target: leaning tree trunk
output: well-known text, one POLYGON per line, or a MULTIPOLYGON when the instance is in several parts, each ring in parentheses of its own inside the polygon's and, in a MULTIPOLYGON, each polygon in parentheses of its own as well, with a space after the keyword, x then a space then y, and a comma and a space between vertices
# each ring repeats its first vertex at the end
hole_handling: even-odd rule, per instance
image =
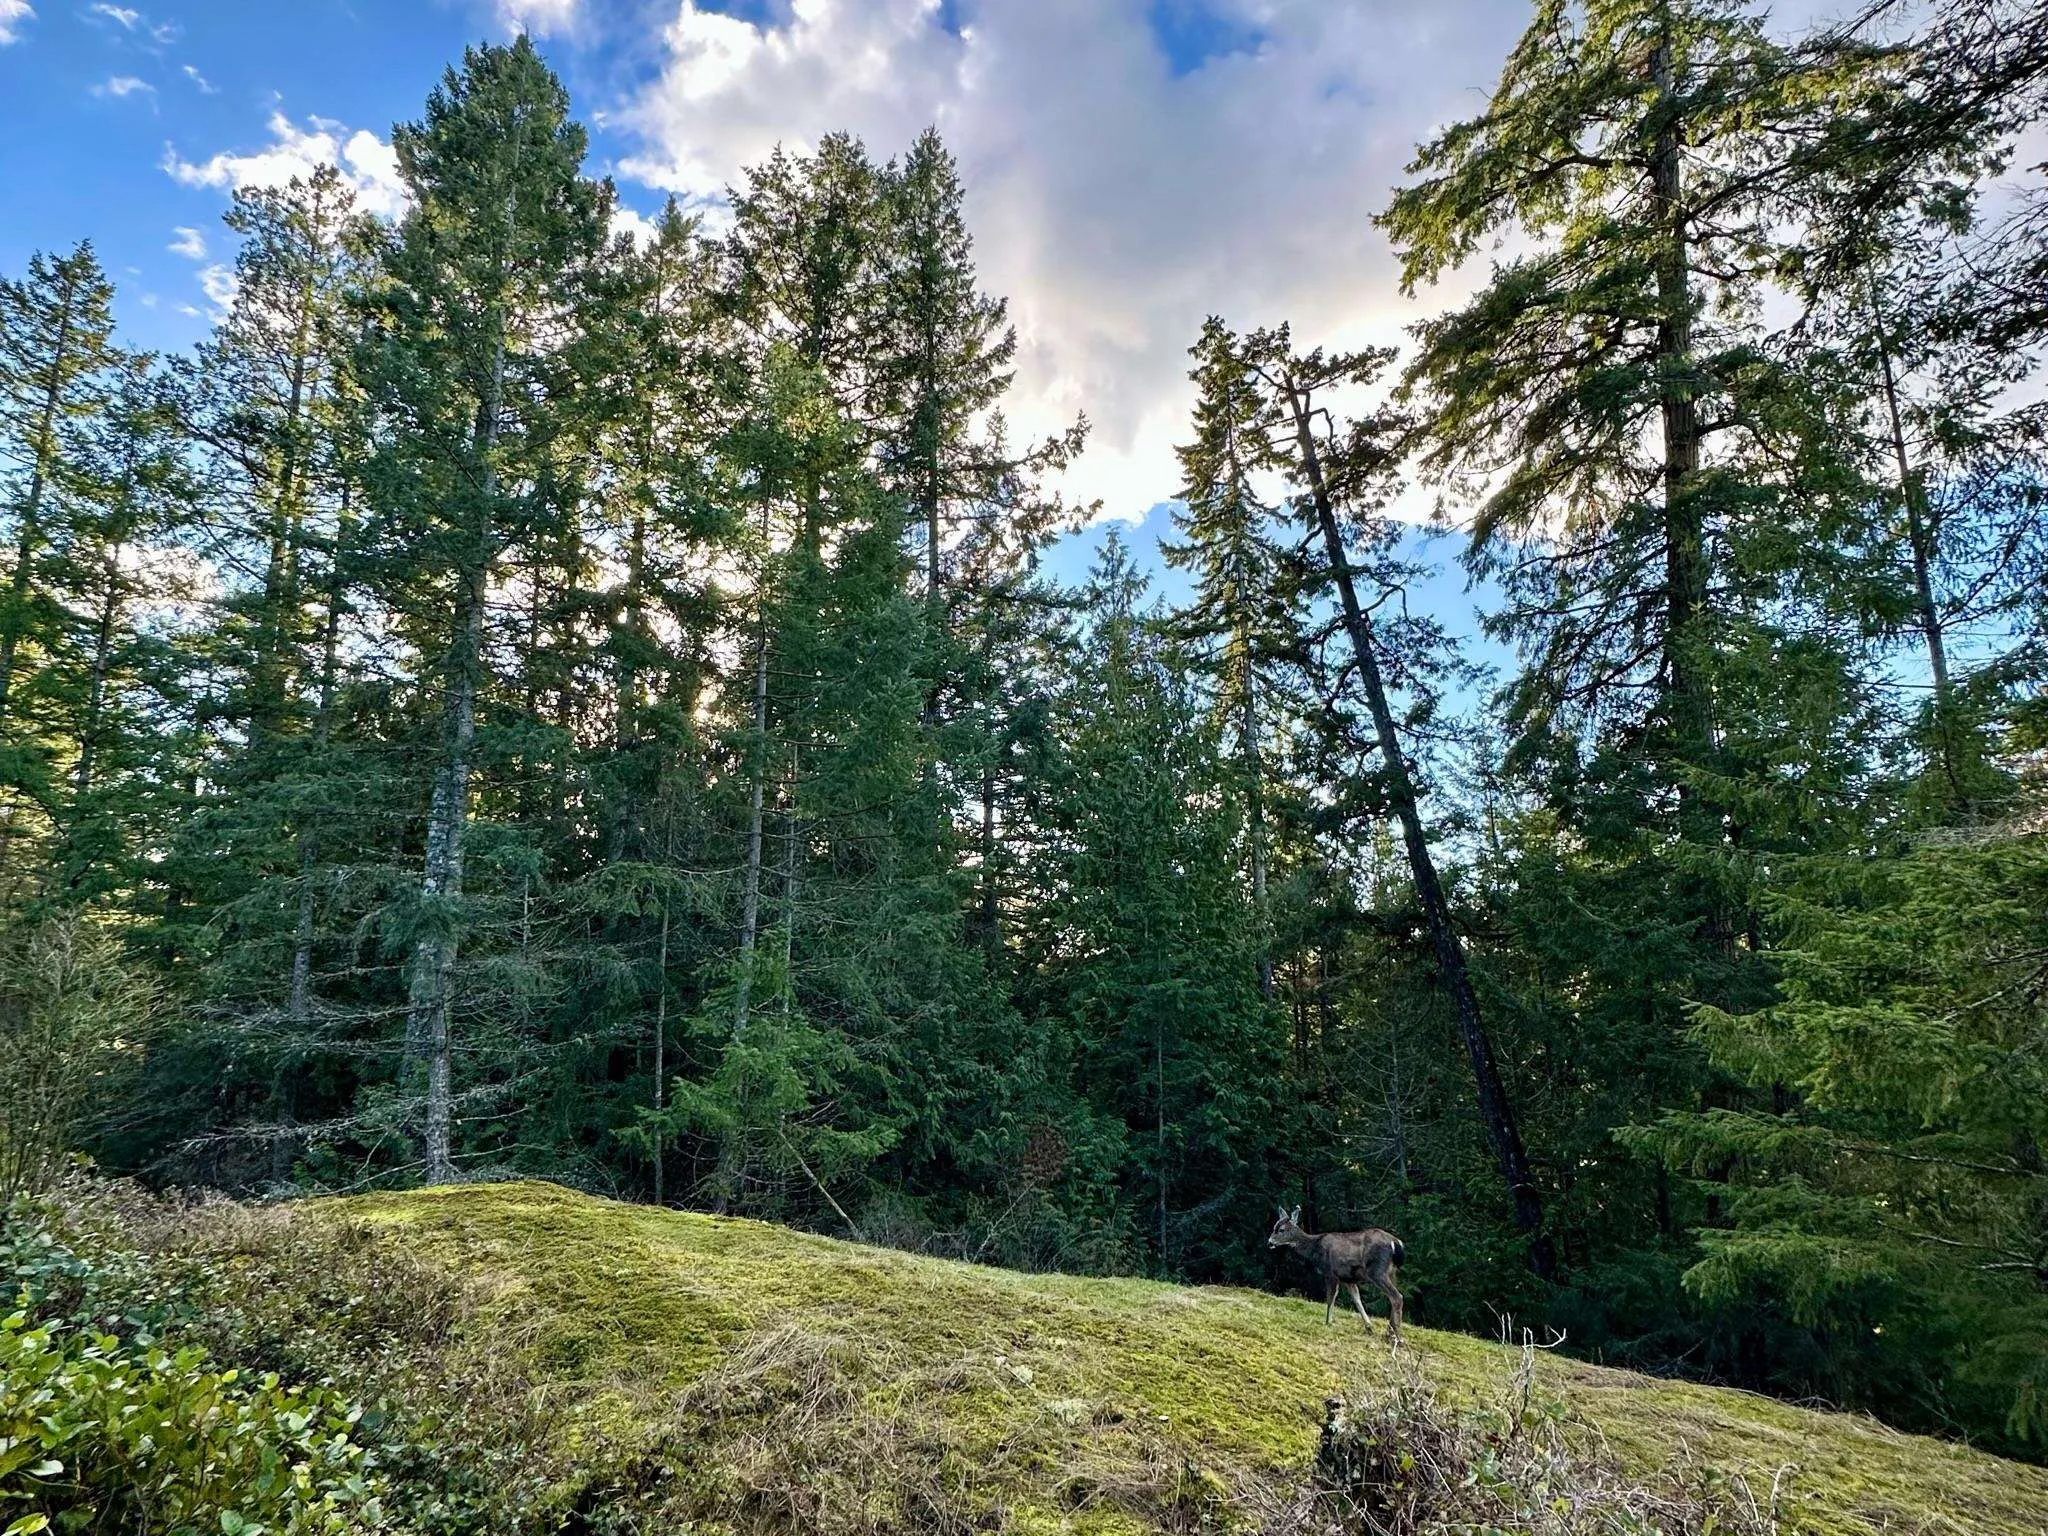
POLYGON ((1287 390, 1304 475, 1341 606, 1384 766, 1386 792, 1400 824, 1408 862, 1445 990, 1450 998, 1473 1078, 1482 1122, 1500 1174, 1511 1195, 1517 1226, 1530 1237, 1529 1261, 1538 1275, 1547 1278, 1555 1271, 1554 1249, 1543 1229, 1543 1213, 1513 1109, 1503 1084, 1419 813, 1417 793, 1404 756, 1379 665, 1371 624, 1359 601, 1354 577, 1317 450, 1308 403, 1293 387, 1287 390))
MULTIPOLYGON (((1663 451, 1662 475, 1665 523, 1665 616, 1664 661, 1666 700, 1680 760, 1703 765, 1712 748, 1712 720, 1707 683, 1698 660, 1696 626, 1707 602, 1707 557, 1703 514, 1695 493, 1703 440, 1694 378, 1693 301, 1688 262, 1688 227, 1683 185, 1683 150, 1676 108, 1671 44, 1667 34, 1652 50, 1650 68, 1663 118, 1655 136, 1650 163, 1652 206, 1660 227, 1661 245, 1656 276, 1658 311, 1656 344, 1663 451)), ((1696 790, 1680 784, 1681 817, 1689 826, 1703 821, 1696 790)))
POLYGON ((1893 357, 1873 283, 1871 293, 1872 318, 1878 335, 1882 385, 1887 409, 1890 440, 1907 529, 1914 584, 1914 606, 1928 658, 1934 689, 1934 711, 1937 745, 1943 771, 1952 790, 1961 795, 1961 785, 1956 762, 1951 682, 1946 649, 1944 623, 1932 585, 1939 529, 1929 514, 1924 481, 1913 468, 1907 442, 1893 357))

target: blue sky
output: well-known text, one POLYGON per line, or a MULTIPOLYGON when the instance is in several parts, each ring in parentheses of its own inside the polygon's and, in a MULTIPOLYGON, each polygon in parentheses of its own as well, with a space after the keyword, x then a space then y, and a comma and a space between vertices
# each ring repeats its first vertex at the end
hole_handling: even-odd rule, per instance
MULTIPOLYGON (((84 0, 0 0, 0 149, 0 270, 18 273, 30 253, 91 238, 118 285, 117 317, 130 344, 176 350, 197 340, 230 248, 218 220, 234 185, 281 178, 319 158, 339 158, 372 206, 392 198, 387 140, 467 43, 534 31, 592 131, 593 167, 615 175, 626 207, 648 214, 671 192, 717 216, 720 189, 779 141, 800 144, 845 127, 886 157, 935 122, 961 159, 984 279, 1010 298, 1023 345, 1009 414, 1019 437, 1057 430, 1085 409, 1095 433, 1064 489, 1127 522, 1141 551, 1157 542, 1190 400, 1184 350, 1209 312, 1248 327, 1289 318, 1305 341, 1393 341, 1436 301, 1399 299, 1389 253, 1370 223, 1416 142, 1446 117, 1471 110, 1527 12, 1514 0, 1004 0, 84 0)), ((1416 596, 1466 632, 1471 598, 1453 569, 1416 596)), ((1058 552, 1056 569, 1078 574, 1100 535, 1082 535, 1058 552)), ((1454 547, 1439 539, 1428 550, 1443 565, 1454 547)))
POLYGON ((267 5, 217 0, 176 0, 162 8, 56 0, 34 0, 36 13, 0 53, 0 181, 6 189, 7 218, 0 220, 0 269, 17 273, 31 250, 61 248, 89 236, 118 285, 122 331, 139 346, 181 347, 201 334, 206 300, 200 277, 204 262, 172 253, 179 228, 198 230, 213 261, 226 254, 219 221, 226 189, 179 184, 163 167, 172 152, 195 164, 228 149, 256 150, 273 140, 269 123, 278 112, 304 127, 316 116, 387 135, 392 122, 415 115, 444 64, 478 37, 501 32, 489 7, 399 3, 395 0, 293 0, 267 5))

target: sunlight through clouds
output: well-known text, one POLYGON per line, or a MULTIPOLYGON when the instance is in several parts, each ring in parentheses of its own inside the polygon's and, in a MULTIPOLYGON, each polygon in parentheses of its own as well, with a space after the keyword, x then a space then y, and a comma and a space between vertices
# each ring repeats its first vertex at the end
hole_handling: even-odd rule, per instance
POLYGON ((959 0, 786 0, 757 21, 682 0, 661 30, 661 72, 616 118, 641 144, 620 162, 621 174, 693 200, 710 200, 779 142, 806 147, 834 128, 856 132, 879 159, 900 152, 923 126, 936 123, 961 162, 980 266, 990 288, 1010 296, 1021 339, 1012 423, 1028 435, 1055 431, 1085 405, 1096 430, 1065 489, 1130 518, 1173 492, 1190 396, 1184 351, 1212 310, 1244 328, 1291 318, 1304 342, 1396 341, 1420 308, 1399 298, 1391 255, 1372 223, 1417 142, 1436 124, 1470 111, 1527 14, 1515 0, 1460 0, 1425 11, 1399 0, 1221 0, 1177 6, 1171 34, 1149 0, 959 0))

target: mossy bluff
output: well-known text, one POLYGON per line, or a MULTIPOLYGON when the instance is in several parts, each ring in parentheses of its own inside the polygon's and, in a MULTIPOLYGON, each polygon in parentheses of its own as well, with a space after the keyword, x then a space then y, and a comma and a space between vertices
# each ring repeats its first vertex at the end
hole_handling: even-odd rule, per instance
MULTIPOLYGON (((690 1459, 672 1424, 695 1387, 747 1358, 800 1340, 851 1384, 828 1411, 870 1418, 881 1441, 912 1420, 947 1430, 920 1465, 933 1480, 1005 1514, 1014 1529, 1086 1532, 1144 1529, 1147 1500, 1223 1499, 1250 1480, 1301 1477, 1312 1458, 1327 1398, 1385 1377, 1393 1368, 1383 1329, 1323 1328, 1321 1306, 1243 1290, 1009 1272, 860 1246, 756 1223, 629 1205, 531 1183, 476 1186, 322 1202, 312 1210, 350 1218, 489 1287, 500 1347, 519 1350, 544 1391, 577 1398, 614 1429, 640 1433, 680 1464, 690 1459)), ((1861 1417, 1815 1411, 1728 1390, 1662 1381, 1547 1356, 1538 1361, 1538 1381, 1602 1436, 1625 1467, 1649 1471, 1676 1458, 1748 1476, 1762 1486, 1790 1467, 1789 1530, 1822 1533, 1960 1532, 2020 1536, 2048 1533, 2048 1473, 1941 1441, 1899 1434, 1861 1417)), ((1411 1327, 1406 1343, 1446 1396, 1477 1395, 1510 1364, 1496 1344, 1411 1327)))

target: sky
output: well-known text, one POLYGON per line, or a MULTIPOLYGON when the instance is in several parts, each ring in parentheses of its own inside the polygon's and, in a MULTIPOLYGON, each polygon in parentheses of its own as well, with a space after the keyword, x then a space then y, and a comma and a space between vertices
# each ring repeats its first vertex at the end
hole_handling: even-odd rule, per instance
MULTIPOLYGON (((1392 254, 1373 222, 1418 143, 1440 124, 1475 112, 1528 12, 1524 0, 268 0, 0 0, 0 272, 19 273, 30 252, 92 239, 119 288, 117 317, 130 344, 178 350, 201 336, 232 256, 219 219, 234 185, 284 179, 323 159, 339 162, 374 211, 398 205, 390 125, 410 118, 464 44, 530 31, 565 81, 592 135, 592 170, 614 176, 627 217, 652 215, 671 194, 717 218, 726 187, 773 148, 848 129, 887 159, 935 123, 960 161, 984 284, 1009 298, 1021 345, 1008 414, 1019 439, 1058 431, 1085 410, 1093 434, 1062 490, 1132 524, 1144 549, 1163 528, 1192 397, 1185 350, 1212 311, 1243 328, 1289 320, 1303 343, 1391 342, 1450 295, 1400 296, 1392 254)), ((1447 572, 1439 597, 1469 609, 1461 577, 1447 572)), ((1061 552, 1067 564, 1084 557, 1092 537, 1061 552)), ((1428 507, 1418 494, 1404 508, 1419 521, 1428 507)))

